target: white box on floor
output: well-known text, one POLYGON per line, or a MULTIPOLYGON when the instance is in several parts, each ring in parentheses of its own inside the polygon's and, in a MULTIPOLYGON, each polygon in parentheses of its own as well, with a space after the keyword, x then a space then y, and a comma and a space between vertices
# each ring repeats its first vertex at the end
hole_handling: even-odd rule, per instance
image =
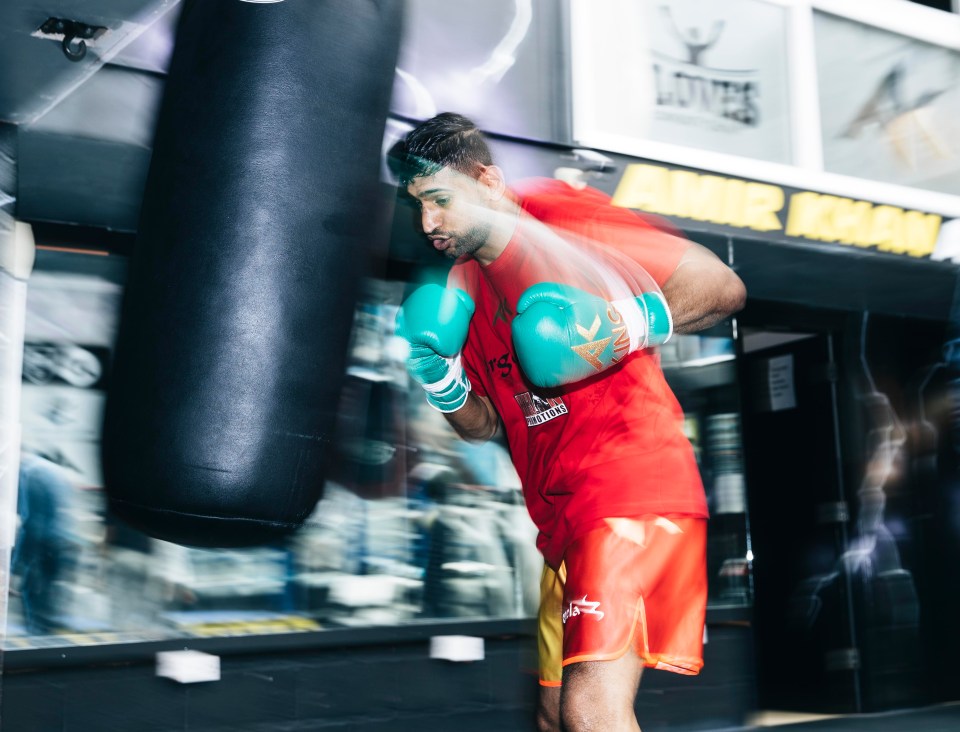
POLYGON ((162 677, 171 679, 180 683, 193 683, 220 680, 220 657, 197 651, 185 650, 157 653, 156 675, 162 677))

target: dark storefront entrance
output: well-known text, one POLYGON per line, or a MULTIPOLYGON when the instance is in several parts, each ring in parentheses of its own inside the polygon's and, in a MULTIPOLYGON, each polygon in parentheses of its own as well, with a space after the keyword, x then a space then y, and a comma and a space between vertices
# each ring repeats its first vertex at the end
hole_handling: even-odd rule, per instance
MULTIPOLYGON (((949 520, 950 463, 949 367, 943 356, 954 274, 946 268, 930 268, 924 288, 910 292, 895 283, 899 271, 909 278, 911 262, 876 261, 871 283, 888 282, 888 288, 863 288, 854 280, 829 294, 831 310, 807 304, 752 300, 738 320, 741 330, 739 372, 743 405, 744 449, 754 563, 758 695, 761 707, 838 712, 875 711, 953 698, 956 688, 949 661, 955 652, 946 607, 955 606, 956 592, 951 587, 946 549, 957 541, 949 520)), ((842 255, 822 255, 824 268, 843 269, 842 255)), ((817 282, 817 270, 808 270, 803 280, 817 282)))

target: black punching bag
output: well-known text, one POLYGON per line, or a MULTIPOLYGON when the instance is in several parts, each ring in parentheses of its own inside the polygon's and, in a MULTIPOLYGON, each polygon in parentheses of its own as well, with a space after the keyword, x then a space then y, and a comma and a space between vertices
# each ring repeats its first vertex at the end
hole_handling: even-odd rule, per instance
POLYGON ((105 485, 111 510, 128 523, 157 538, 195 546, 242 546, 267 542, 298 527, 319 500, 344 371, 359 276, 386 203, 379 189, 380 154, 399 41, 402 5, 398 0, 185 0, 162 105, 120 325, 106 409, 103 442, 105 485))

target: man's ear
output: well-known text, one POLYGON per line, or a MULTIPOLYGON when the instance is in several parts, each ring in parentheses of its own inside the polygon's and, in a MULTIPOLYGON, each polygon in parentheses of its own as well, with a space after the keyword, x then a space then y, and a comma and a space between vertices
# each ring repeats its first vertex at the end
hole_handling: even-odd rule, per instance
POLYGON ((484 185, 491 201, 497 201, 503 198, 506 191, 506 182, 502 169, 495 165, 490 165, 485 167, 479 179, 484 185))

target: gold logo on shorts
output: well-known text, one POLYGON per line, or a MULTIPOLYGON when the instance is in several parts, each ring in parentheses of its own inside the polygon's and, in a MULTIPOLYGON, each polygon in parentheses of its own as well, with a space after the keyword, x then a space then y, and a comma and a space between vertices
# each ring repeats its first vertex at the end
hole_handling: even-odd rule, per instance
POLYGON ((562 623, 565 624, 571 618, 584 614, 595 615, 597 621, 601 620, 604 616, 604 612, 599 610, 599 602, 588 601, 585 594, 582 599, 570 602, 567 608, 562 612, 562 623))

